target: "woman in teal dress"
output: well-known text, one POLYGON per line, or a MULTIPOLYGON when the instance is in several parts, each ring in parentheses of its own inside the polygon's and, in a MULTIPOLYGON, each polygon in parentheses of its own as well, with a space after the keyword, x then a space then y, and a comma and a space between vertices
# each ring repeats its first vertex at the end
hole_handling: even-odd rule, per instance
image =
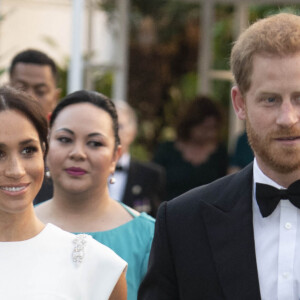
POLYGON ((121 148, 118 133, 118 123, 116 111, 112 101, 99 93, 86 91, 78 91, 62 99, 53 112, 50 121, 49 151, 47 158, 47 165, 50 171, 54 186, 53 198, 37 206, 36 213, 44 223, 52 223, 68 231, 78 233, 87 233, 103 244, 114 250, 118 255, 128 262, 127 278, 128 300, 137 300, 137 289, 146 272, 151 245, 154 232, 154 219, 145 213, 140 213, 110 198, 108 190, 108 178, 110 178, 110 185, 114 183, 114 173, 117 161, 121 152, 121 148))

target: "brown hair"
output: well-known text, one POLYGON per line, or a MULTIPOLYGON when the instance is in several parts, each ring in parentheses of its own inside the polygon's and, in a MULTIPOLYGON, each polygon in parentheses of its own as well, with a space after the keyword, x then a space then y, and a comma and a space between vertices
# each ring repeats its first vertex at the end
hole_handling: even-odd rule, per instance
POLYGON ((192 128, 203 123, 203 121, 209 117, 214 117, 220 129, 223 118, 221 111, 217 103, 216 104, 213 100, 206 96, 197 96, 193 101, 188 103, 186 107, 183 108, 181 116, 179 118, 176 128, 177 134, 177 138, 182 141, 186 141, 189 140, 192 128))
POLYGON ((249 89, 251 85, 251 77, 253 66, 253 58, 255 54, 264 54, 282 56, 293 54, 299 51, 300 53, 300 17, 289 13, 281 13, 258 21, 253 24, 240 35, 233 48, 231 54, 231 68, 236 82, 242 94, 245 94, 249 89))
POLYGON ((19 112, 25 116, 32 123, 36 130, 39 136, 41 146, 44 152, 44 157, 46 156, 48 149, 48 126, 46 118, 44 117, 44 113, 40 103, 32 98, 31 96, 21 91, 15 89, 11 87, 6 86, 4 87, 0 87, 0 112, 7 110, 13 110, 19 112))

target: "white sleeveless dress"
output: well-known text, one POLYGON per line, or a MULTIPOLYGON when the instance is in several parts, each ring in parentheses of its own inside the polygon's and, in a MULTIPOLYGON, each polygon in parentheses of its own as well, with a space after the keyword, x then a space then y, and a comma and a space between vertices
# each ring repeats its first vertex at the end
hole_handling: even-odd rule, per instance
POLYGON ((112 250, 96 241, 92 237, 85 235, 81 235, 77 236, 62 230, 52 224, 48 224, 38 235, 28 240, 16 242, 0 242, 0 299, 9 300, 108 300, 111 293, 120 276, 128 264, 113 252, 112 250))

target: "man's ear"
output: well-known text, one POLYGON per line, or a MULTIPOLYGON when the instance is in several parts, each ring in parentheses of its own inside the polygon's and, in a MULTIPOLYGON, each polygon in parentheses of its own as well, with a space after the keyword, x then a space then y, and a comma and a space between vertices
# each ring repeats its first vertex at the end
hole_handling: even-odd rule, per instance
POLYGON ((242 94, 237 86, 233 86, 231 90, 231 94, 232 102, 235 112, 237 116, 240 120, 245 120, 246 118, 246 105, 245 100, 242 94))

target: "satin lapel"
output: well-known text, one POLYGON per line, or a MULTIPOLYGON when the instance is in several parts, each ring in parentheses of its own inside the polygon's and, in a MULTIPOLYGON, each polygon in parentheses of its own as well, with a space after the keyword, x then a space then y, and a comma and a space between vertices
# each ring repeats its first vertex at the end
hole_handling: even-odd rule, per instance
POLYGON ((212 205, 208 205, 202 211, 211 247, 216 268, 224 294, 226 299, 234 300, 232 299, 255 300, 260 299, 260 295, 255 252, 254 237, 252 215, 252 167, 250 166, 235 177, 228 186, 218 192, 223 195, 219 199, 227 199, 226 204, 221 202, 216 202, 212 205))

